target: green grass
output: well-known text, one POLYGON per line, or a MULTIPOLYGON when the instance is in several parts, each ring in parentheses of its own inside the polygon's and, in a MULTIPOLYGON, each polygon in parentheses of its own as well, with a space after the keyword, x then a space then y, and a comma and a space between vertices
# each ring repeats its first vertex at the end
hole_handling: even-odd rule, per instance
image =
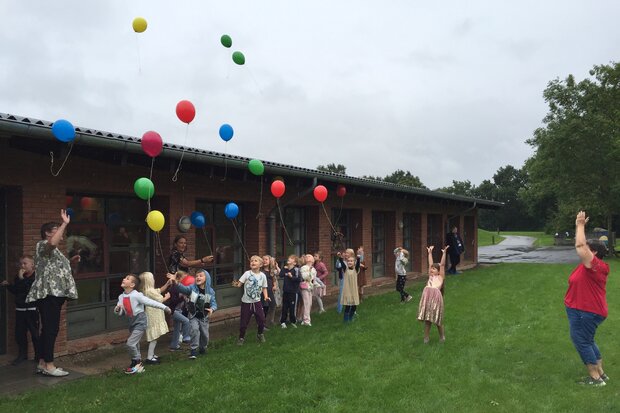
POLYGON ((478 231, 478 247, 488 246, 500 243, 504 238, 498 235, 497 236, 497 232, 489 231, 484 230, 479 228, 478 231))
POLYGON ((528 236, 536 238, 534 245, 535 247, 552 246, 554 245, 554 236, 551 234, 546 234, 545 232, 527 231, 503 231, 499 233, 502 235, 513 235, 528 236))
POLYGON ((273 329, 267 333, 268 343, 261 345, 255 342, 253 331, 249 331, 246 346, 237 347, 233 338, 215 342, 208 355, 193 362, 180 358, 149 368, 143 375, 127 376, 117 371, 10 398, 0 398, 0 411, 13 413, 58 411, 116 412, 129 408, 133 411, 182 412, 282 412, 286 411, 319 412, 618 412, 620 388, 620 331, 616 326, 620 318, 620 280, 615 276, 620 268, 617 260, 613 262, 607 290, 610 307, 610 318, 600 327, 597 337, 611 381, 605 388, 585 388, 574 383, 586 372, 570 342, 563 300, 567 279, 572 267, 567 265, 505 264, 473 270, 447 280, 445 302, 447 343, 439 345, 435 329, 430 345, 422 345, 422 327, 415 319, 421 284, 408 286, 416 299, 405 305, 399 304, 396 292, 368 298, 359 306, 359 318, 351 325, 345 326, 334 310, 313 318, 313 327, 294 329, 273 329))

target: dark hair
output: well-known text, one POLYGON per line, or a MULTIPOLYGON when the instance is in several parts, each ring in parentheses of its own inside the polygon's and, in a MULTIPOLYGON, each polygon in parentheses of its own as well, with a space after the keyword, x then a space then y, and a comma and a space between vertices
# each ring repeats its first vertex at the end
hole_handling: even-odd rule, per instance
POLYGON ((138 290, 141 283, 141 281, 139 277, 140 276, 138 276, 134 274, 128 274, 129 277, 130 275, 133 279, 134 285, 134 289, 138 290))
POLYGON ((316 251, 314 255, 317 255, 321 261, 323 259, 323 255, 321 251, 316 251))
POLYGON ((175 247, 177 243, 180 239, 186 239, 187 241, 187 237, 184 235, 180 234, 176 236, 175 237, 173 243, 173 248, 177 248, 175 247))
POLYGON ((53 231, 54 228, 58 228, 59 224, 55 222, 46 222, 48 223, 44 223, 41 227, 41 239, 44 240, 47 238, 47 233, 53 231))
POLYGON ((604 243, 598 240, 593 239, 587 241, 587 245, 597 258, 602 259, 607 255, 608 251, 608 250, 604 243))
POLYGON ((440 269, 440 264, 438 263, 433 263, 431 266, 431 268, 434 268, 439 271, 440 269))

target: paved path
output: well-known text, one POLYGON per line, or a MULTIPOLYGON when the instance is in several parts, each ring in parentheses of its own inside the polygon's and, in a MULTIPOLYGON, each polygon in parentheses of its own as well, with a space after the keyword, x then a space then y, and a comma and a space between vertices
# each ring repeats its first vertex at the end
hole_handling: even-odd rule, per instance
POLYGON ((499 263, 503 262, 516 263, 566 263, 575 264, 580 262, 573 246, 563 246, 543 247, 537 248, 533 246, 535 238, 524 236, 513 236, 507 235, 505 240, 496 245, 481 247, 478 249, 479 263, 499 263))

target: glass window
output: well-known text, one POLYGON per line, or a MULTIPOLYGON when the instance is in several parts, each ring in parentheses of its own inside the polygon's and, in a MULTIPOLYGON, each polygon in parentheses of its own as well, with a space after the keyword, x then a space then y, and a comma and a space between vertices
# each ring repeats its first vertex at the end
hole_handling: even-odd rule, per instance
POLYGON ((279 219, 276 220, 276 256, 278 260, 284 260, 290 255, 294 254, 300 256, 306 252, 306 241, 305 208, 294 208, 290 207, 283 210, 286 232, 279 219), (290 240, 286 234, 287 230, 290 240))
POLYGON ((80 255, 80 260, 77 265, 74 276, 93 274, 103 274, 105 271, 105 264, 104 260, 105 250, 105 226, 98 224, 78 224, 67 226, 66 233, 66 248, 69 257, 80 255))
POLYGON ((372 212, 372 256, 373 278, 383 277, 385 274, 385 214, 382 212, 372 212))
POLYGON ((410 257, 407 265, 406 266, 407 271, 412 271, 413 260, 411 255, 413 254, 413 233, 414 229, 413 216, 410 214, 403 214, 403 248, 409 251, 410 257))

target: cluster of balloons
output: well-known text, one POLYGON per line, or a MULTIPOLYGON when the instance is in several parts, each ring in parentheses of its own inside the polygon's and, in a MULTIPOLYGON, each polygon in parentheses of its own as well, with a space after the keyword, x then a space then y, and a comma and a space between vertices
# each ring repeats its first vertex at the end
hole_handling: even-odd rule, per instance
MULTIPOLYGON (((239 51, 235 51, 232 55, 232 61, 238 65, 244 65, 245 63, 245 57, 243 53, 239 51)), ((226 34, 225 34, 221 36, 220 41, 222 45, 226 48, 230 48, 232 45, 232 40, 230 36, 226 34)))

